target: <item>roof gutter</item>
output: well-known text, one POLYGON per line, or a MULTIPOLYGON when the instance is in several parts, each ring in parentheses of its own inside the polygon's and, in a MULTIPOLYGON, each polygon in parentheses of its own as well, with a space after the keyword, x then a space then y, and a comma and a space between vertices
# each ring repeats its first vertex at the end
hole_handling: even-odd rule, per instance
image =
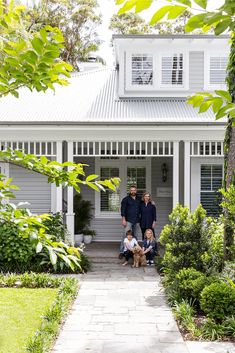
POLYGON ((105 122, 103 121, 99 122, 95 121, 79 122, 62 122, 58 121, 48 122, 19 122, 15 121, 11 122, 4 122, 0 121, 0 125, 3 126, 13 126, 18 125, 27 126, 25 125, 32 126, 30 125, 37 126, 41 126, 45 125, 48 126, 52 125, 53 126, 67 126, 71 125, 72 126, 92 125, 107 126, 117 126, 122 125, 133 126, 133 123, 138 126, 173 126, 188 126, 186 125, 195 126, 226 126, 226 122, 220 122, 216 121, 212 122, 190 122, 192 121, 184 122, 149 122, 139 122, 135 121, 131 122, 122 121, 114 122, 105 122))

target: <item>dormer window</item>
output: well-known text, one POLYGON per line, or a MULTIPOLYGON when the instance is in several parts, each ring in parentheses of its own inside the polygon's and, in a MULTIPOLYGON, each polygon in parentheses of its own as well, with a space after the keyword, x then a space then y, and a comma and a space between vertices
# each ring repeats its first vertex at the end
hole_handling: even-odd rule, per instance
POLYGON ((161 68, 162 77, 161 84, 165 86, 182 86, 183 84, 183 55, 182 53, 176 54, 170 55, 165 56, 167 55, 162 56, 162 70, 161 68))
POLYGON ((228 58, 227 57, 219 56, 211 56, 210 59, 210 75, 209 79, 210 85, 223 84, 225 84, 226 74, 226 70, 228 58))
POLYGON ((145 85, 153 85, 153 56, 148 54, 132 54, 132 85, 140 85, 144 86, 145 85))

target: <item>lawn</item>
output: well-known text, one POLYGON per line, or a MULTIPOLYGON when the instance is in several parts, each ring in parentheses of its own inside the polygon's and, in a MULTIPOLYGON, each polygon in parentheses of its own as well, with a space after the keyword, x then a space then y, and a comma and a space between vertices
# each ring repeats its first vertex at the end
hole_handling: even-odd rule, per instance
POLYGON ((1 288, 0 291, 0 353, 21 353, 26 352, 24 348, 30 336, 40 327, 41 317, 48 307, 50 307, 54 300, 59 289, 43 288, 38 288, 34 289, 28 288, 1 288))

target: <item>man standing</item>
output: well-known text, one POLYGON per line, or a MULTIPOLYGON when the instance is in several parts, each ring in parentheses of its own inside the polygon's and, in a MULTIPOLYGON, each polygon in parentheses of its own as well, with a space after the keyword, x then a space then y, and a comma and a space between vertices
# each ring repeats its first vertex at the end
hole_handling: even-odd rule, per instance
MULTIPOLYGON (((140 218, 140 207, 141 199, 137 194, 137 189, 135 185, 131 185, 129 195, 122 199, 121 206, 121 208, 122 224, 125 230, 125 234, 123 239, 125 238, 126 234, 127 231, 131 229, 133 233, 135 238, 138 239, 138 234, 140 231, 140 224, 139 226, 140 218)), ((120 260, 123 256, 124 248, 123 244, 123 240, 122 240, 120 248, 120 252, 119 256, 120 260)))

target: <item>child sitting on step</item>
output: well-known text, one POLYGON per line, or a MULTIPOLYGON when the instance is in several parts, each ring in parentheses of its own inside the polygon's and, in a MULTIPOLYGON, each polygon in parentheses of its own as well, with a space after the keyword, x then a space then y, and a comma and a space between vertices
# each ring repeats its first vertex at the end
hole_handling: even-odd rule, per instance
POLYGON ((129 259, 133 257, 133 249, 138 243, 136 239, 136 238, 133 237, 133 233, 132 230, 128 230, 126 234, 126 238, 124 240, 124 253, 125 261, 122 265, 124 266, 128 264, 129 259))

